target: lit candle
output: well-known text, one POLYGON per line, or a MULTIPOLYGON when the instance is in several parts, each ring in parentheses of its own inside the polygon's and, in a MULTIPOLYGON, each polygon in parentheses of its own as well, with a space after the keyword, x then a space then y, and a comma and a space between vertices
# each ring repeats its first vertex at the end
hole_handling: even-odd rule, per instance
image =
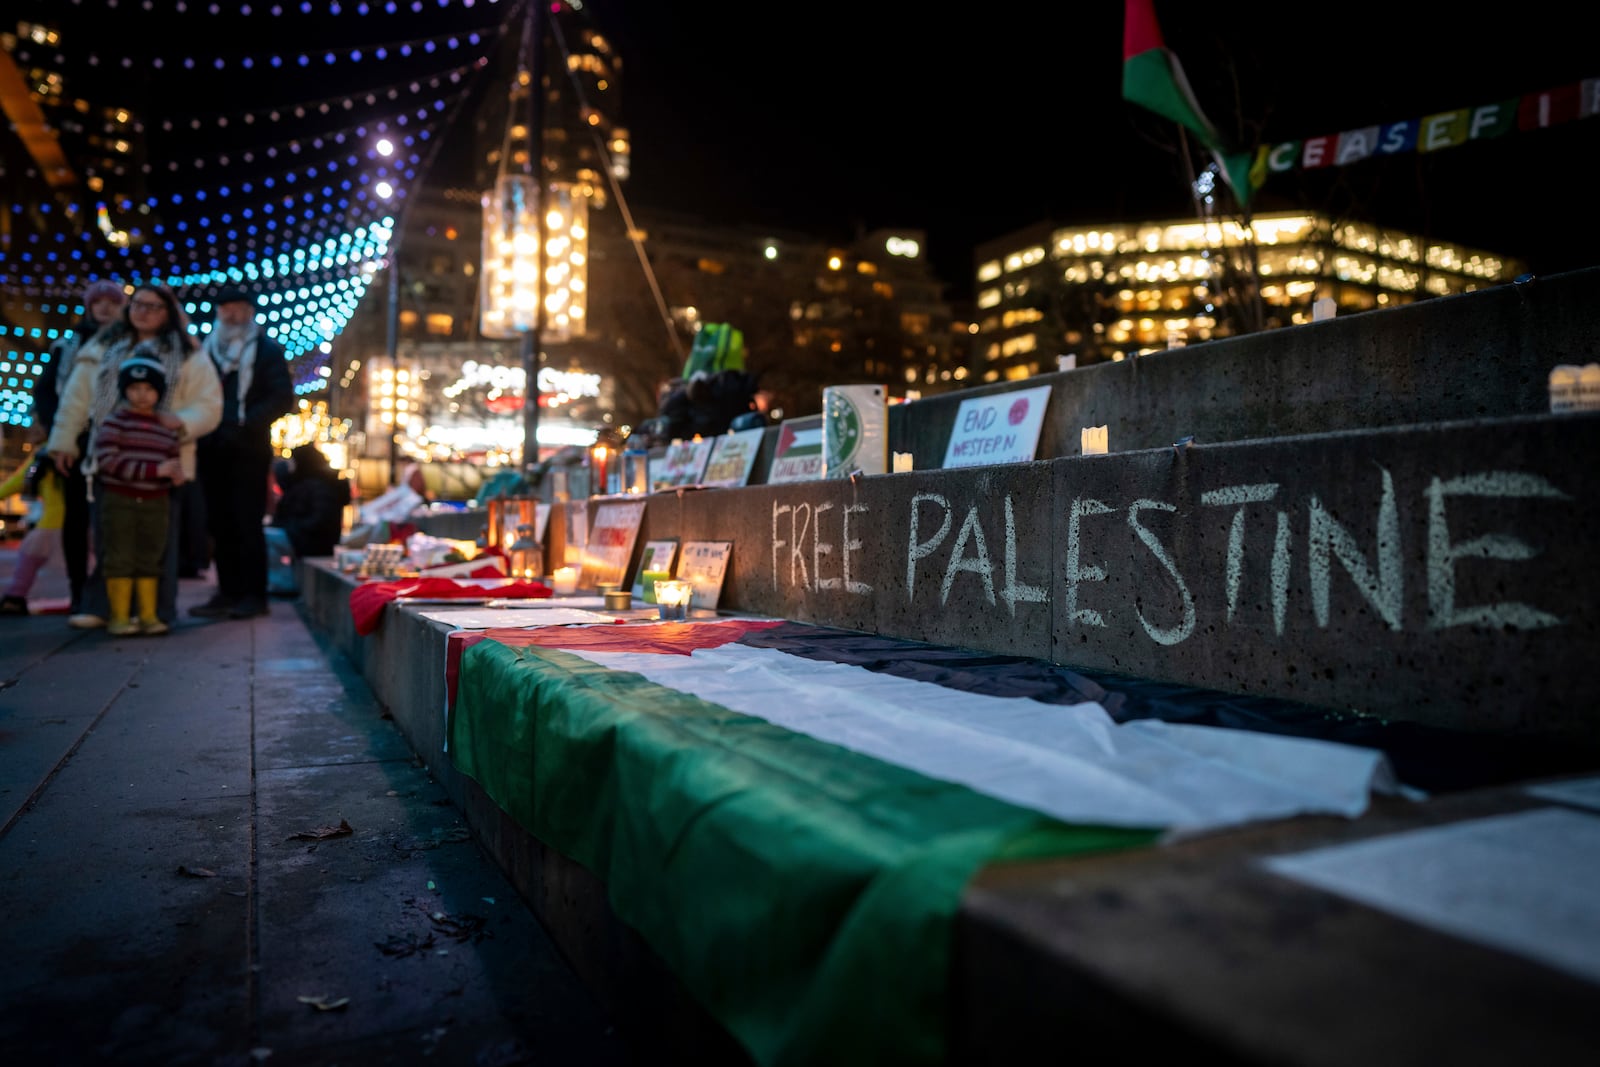
POLYGON ((578 572, 576 568, 569 566, 563 566, 555 570, 552 575, 552 586, 554 594, 563 596, 575 594, 577 588, 578 580, 578 572))
POLYGON ((660 619, 667 621, 685 621, 693 587, 690 582, 679 580, 658 580, 655 584, 655 594, 660 619))
POLYGON ((656 571, 644 570, 640 577, 640 584, 643 590, 645 602, 655 604, 655 587, 657 582, 670 579, 670 571, 656 571))

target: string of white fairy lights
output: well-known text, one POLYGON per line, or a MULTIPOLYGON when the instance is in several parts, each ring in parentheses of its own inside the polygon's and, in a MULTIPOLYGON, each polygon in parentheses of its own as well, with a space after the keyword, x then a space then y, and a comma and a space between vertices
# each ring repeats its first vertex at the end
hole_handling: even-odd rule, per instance
MULTIPOLYGON (((393 42, 321 50, 320 65, 390 59, 416 61, 473 47, 480 55, 456 68, 306 102, 161 123, 164 132, 296 122, 399 102, 401 96, 426 97, 424 104, 311 135, 208 154, 183 165, 142 166, 145 175, 210 174, 213 183, 112 205, 122 214, 149 220, 143 229, 116 230, 106 203, 95 204, 99 227, 53 225, 44 233, 12 225, 0 241, 0 291, 24 297, 23 307, 55 325, 0 328, 0 423, 29 424, 32 387, 48 358, 48 346, 82 314, 81 289, 88 279, 109 276, 129 284, 158 283, 178 291, 191 318, 209 317, 211 295, 223 284, 251 284, 259 291, 263 325, 288 351, 298 394, 327 389, 331 343, 348 321, 389 251, 397 208, 442 141, 434 131, 454 117, 469 94, 469 76, 482 70, 513 10, 500 25, 393 42), (269 161, 290 166, 228 183, 229 169, 269 161)), ((205 8, 212 15, 352 14, 422 12, 424 4, 305 4, 205 8)), ((282 53, 262 61, 238 59, 239 68, 283 66, 282 53)), ((472 0, 436 0, 437 7, 473 8, 472 0)), ((295 53, 294 66, 311 67, 314 51, 295 53)), ((49 223, 50 203, 30 206, 49 223)), ((185 70, 205 66, 193 57, 183 57, 185 70)), ((210 330, 209 320, 190 327, 200 334, 210 330)), ((173 10, 200 12, 179 0, 173 10)), ((118 0, 99 0, 99 6, 115 9, 118 0)), ((142 0, 141 10, 152 11, 154 0, 142 0)), ((130 57, 116 57, 116 64, 128 68, 130 57)), ((210 69, 228 69, 214 57, 210 69)))

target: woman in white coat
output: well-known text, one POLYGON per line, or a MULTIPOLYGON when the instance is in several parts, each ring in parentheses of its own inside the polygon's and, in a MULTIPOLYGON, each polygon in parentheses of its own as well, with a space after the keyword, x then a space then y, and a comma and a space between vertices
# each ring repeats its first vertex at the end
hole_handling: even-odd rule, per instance
MULTIPOLYGON (((147 283, 136 287, 120 318, 81 347, 72 366, 45 449, 63 475, 84 458, 79 455, 79 435, 106 417, 120 400, 117 384, 119 367, 137 348, 163 363, 169 387, 160 409, 176 417, 179 427, 181 460, 185 481, 195 477, 195 441, 218 427, 222 414, 223 392, 213 363, 198 354, 198 345, 187 329, 187 320, 174 294, 163 286, 147 283)), ((91 526, 96 562, 85 585, 80 613, 69 617, 69 624, 78 629, 103 628, 109 612, 98 547, 102 542, 98 504, 91 504, 91 526)), ((173 510, 158 595, 158 616, 171 626, 176 620, 179 517, 177 513, 179 493, 169 495, 173 510)))

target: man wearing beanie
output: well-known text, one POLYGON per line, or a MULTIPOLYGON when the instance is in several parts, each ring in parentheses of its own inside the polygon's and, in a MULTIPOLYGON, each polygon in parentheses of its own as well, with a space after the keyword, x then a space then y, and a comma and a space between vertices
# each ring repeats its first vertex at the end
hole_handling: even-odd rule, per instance
MULTIPOLYGON (((35 428, 47 437, 60 407, 61 394, 80 348, 103 328, 119 319, 127 299, 123 284, 109 279, 100 279, 89 283, 83 295, 83 317, 50 346, 44 368, 35 385, 33 415, 35 428)), ((86 477, 79 466, 64 475, 57 473, 51 476, 60 479, 63 498, 61 541, 69 581, 71 614, 78 614, 87 573, 90 520, 86 477)), ((87 453, 89 433, 86 429, 78 441, 79 455, 87 453)))
POLYGON ((99 549, 110 609, 106 632, 115 636, 166 633, 169 628, 158 616, 157 601, 163 555, 167 546, 171 486, 182 479, 179 436, 183 423, 174 413, 156 411, 168 386, 162 362, 139 349, 119 367, 117 381, 121 402, 93 431, 92 473, 101 510, 101 526, 104 542, 99 549), (138 622, 130 616, 136 594, 138 622))
POLYGON ((267 613, 267 556, 263 527, 272 457, 270 429, 274 421, 293 410, 295 397, 283 346, 267 335, 255 320, 255 297, 243 288, 227 288, 215 295, 216 321, 203 350, 216 367, 224 391, 222 424, 198 441, 198 467, 217 578, 217 590, 210 600, 191 609, 191 614, 209 618, 246 618, 267 613))

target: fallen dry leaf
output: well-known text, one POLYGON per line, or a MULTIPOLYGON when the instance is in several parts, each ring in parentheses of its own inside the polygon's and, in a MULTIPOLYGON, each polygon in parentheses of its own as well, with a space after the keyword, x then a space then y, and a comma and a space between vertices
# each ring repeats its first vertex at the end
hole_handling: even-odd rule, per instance
POLYGON ((195 878, 213 878, 217 877, 217 872, 206 868, 196 867, 191 867, 180 864, 177 869, 178 874, 195 878))
POLYGON ((348 997, 330 999, 324 996, 310 996, 302 995, 297 998, 299 1002, 309 1005, 319 1011, 332 1011, 344 1009, 350 1002, 348 997))
POLYGON ((414 933, 409 933, 404 936, 392 935, 383 942, 374 942, 375 946, 386 956, 402 958, 421 953, 432 948, 434 944, 433 936, 429 934, 420 938, 414 933))
POLYGON ((436 931, 459 942, 471 940, 476 943, 489 936, 484 919, 475 915, 465 914, 454 916, 436 910, 429 917, 436 931))
POLYGON ((323 826, 312 830, 298 832, 292 835, 286 840, 320 840, 353 834, 353 829, 346 820, 342 819, 338 826, 323 826))

